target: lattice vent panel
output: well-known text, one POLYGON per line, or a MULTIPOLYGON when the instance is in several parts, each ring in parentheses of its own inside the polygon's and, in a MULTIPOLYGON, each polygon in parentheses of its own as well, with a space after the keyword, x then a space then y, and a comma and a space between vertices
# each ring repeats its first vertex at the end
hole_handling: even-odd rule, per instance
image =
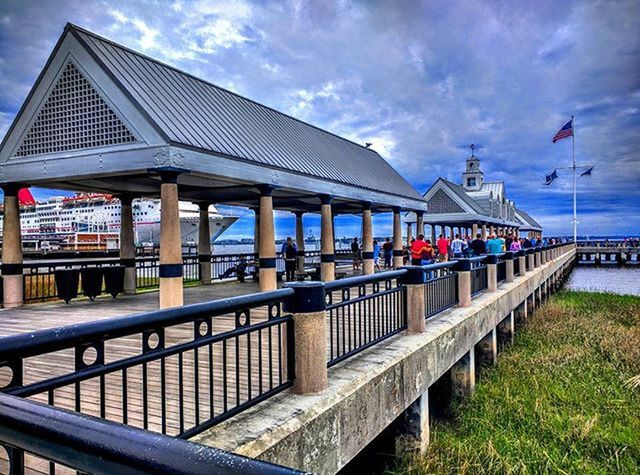
POLYGON ((428 213, 438 213, 442 214, 449 213, 461 213, 465 210, 452 199, 442 190, 438 190, 428 201, 427 206, 428 213))
POLYGON ((15 156, 20 157, 75 150, 135 142, 136 138, 77 68, 69 62, 35 121, 24 138, 15 156))

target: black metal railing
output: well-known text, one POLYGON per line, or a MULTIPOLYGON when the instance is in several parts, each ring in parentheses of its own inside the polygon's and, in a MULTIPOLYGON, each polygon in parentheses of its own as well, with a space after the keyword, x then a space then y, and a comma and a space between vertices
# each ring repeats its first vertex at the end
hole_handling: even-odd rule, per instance
POLYGON ((458 303, 458 290, 457 273, 452 270, 458 262, 455 261, 448 262, 424 266, 425 276, 424 293, 425 291, 425 318, 433 316, 458 303))
POLYGON ((224 420, 290 386, 293 378, 293 337, 292 316, 282 314, 282 300, 294 292, 288 288, 274 291, 170 309, 5 337, 0 348, 0 367, 9 367, 13 377, 1 390, 6 393, 160 433, 187 438, 224 420))
POLYGON ((496 268, 497 282, 500 283, 506 281, 506 264, 504 256, 504 254, 498 254, 496 258, 496 268))
POLYGON ((365 276, 353 277, 331 282, 325 284, 327 311, 328 341, 328 366, 331 366, 405 329, 407 324, 406 313, 406 289, 399 280, 407 271, 400 270, 365 276))
POLYGON ((486 257, 480 257, 476 258, 470 258, 470 267, 471 295, 474 296, 487 289, 488 285, 487 268, 485 261, 486 257))
POLYGON ((119 259, 107 258, 103 259, 83 260, 44 261, 31 263, 27 261, 24 263, 23 270, 24 300, 25 303, 41 302, 54 299, 58 297, 58 291, 55 278, 56 271, 66 270, 67 271, 76 271, 78 276, 74 281, 75 293, 80 296, 84 295, 82 281, 80 273, 83 269, 96 268, 100 268, 112 266, 117 266, 121 263, 119 259))
POLYGON ((21 475, 28 473, 72 473, 95 474, 116 473, 133 474, 169 473, 179 475, 230 474, 294 474, 298 471, 180 439, 164 436, 116 423, 80 414, 0 393, 0 447, 4 447, 5 454, 0 454, 0 465, 4 474, 21 475))

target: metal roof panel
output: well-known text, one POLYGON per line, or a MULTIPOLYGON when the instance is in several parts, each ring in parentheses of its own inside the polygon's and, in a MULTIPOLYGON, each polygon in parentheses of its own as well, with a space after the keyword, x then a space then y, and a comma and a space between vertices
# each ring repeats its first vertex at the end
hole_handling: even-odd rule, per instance
POLYGON ((71 27, 74 32, 119 82, 140 106, 157 124, 172 142, 325 179, 382 192, 422 200, 421 195, 376 152, 348 140, 243 97, 76 27, 71 27))

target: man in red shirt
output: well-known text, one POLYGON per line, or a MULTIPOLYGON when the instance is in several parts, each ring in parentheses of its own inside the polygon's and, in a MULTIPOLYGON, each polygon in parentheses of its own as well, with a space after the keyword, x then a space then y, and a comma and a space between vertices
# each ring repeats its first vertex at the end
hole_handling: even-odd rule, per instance
POLYGON ((438 258, 439 261, 444 262, 448 260, 448 253, 449 243, 447 239, 445 238, 444 234, 440 234, 438 241, 437 239, 438 258))
POLYGON ((411 265, 421 265, 421 262, 423 254, 427 249, 427 245, 422 234, 420 234, 417 239, 413 241, 410 248, 411 256, 411 265))

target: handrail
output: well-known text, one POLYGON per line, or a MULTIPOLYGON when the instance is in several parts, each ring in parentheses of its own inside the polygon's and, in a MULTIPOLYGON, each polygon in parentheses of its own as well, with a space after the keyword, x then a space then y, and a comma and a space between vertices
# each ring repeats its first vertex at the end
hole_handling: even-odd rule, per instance
POLYGON ((132 474, 170 473, 179 475, 232 474, 292 474, 303 473, 293 469, 249 458, 192 442, 159 434, 12 396, 0 393, 0 441, 10 446, 9 451, 22 450, 86 473, 99 474, 125 473, 132 474))
POLYGON ((403 277, 407 272, 406 270, 399 269, 399 270, 386 271, 375 274, 356 276, 333 281, 325 283, 325 289, 328 291, 341 289, 351 287, 356 287, 365 284, 403 277))
POLYGON ((294 291, 288 288, 284 288, 273 291, 239 296, 207 302, 107 319, 42 330, 31 333, 24 333, 0 338, 0 361, 6 361, 17 358, 25 358, 51 351, 74 347, 76 345, 98 339, 105 340, 140 332, 146 329, 172 325, 192 321, 205 314, 223 314, 247 307, 264 305, 293 295, 294 291))

